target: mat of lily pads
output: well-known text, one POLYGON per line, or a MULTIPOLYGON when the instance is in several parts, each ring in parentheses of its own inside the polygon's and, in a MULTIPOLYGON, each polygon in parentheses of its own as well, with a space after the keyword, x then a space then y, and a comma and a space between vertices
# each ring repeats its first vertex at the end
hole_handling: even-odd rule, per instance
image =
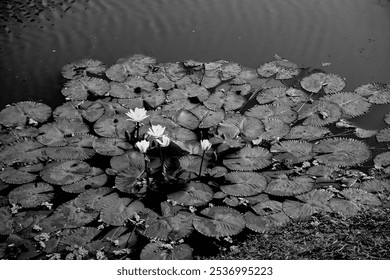
MULTIPOLYGON (((390 127, 378 131, 359 128, 352 123, 353 118, 366 114, 374 105, 390 103, 390 85, 378 82, 361 85, 351 92, 345 92, 346 80, 338 75, 300 66, 278 56, 254 69, 223 60, 204 62, 191 60, 175 63, 160 63, 154 58, 139 53, 119 60, 109 67, 99 60, 85 59, 67 64, 62 68, 64 104, 54 109, 40 102, 22 101, 7 106, 0 111, 0 257, 4 259, 192 259, 201 241, 228 240, 252 233, 265 233, 290 228, 319 214, 334 214, 349 218, 368 209, 388 207, 390 166, 388 146, 390 139, 390 127)), ((390 125, 390 112, 383 119, 390 125)))

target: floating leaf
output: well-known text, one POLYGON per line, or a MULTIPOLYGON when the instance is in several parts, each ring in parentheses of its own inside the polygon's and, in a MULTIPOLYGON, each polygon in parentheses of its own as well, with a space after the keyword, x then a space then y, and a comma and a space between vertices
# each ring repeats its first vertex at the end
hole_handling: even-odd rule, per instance
POLYGON ((129 133, 133 132, 135 127, 134 122, 128 121, 125 115, 114 115, 110 116, 104 116, 94 123, 94 131, 99 135, 105 137, 117 138, 121 138, 125 139, 126 131, 129 133))
POLYGON ((203 209, 200 213, 201 216, 195 216, 193 222, 194 227, 197 231, 206 236, 217 237, 231 236, 240 233, 245 227, 246 223, 243 215, 238 211, 228 207, 211 207, 209 208, 203 209))
POLYGON ((294 177, 290 179, 287 175, 281 174, 269 181, 268 186, 264 192, 271 195, 280 196, 292 196, 300 194, 305 193, 311 190, 314 186, 315 181, 309 177, 306 176, 294 177))
POLYGON ((266 167, 271 164, 271 154, 266 149, 259 147, 255 147, 253 148, 249 147, 245 147, 237 152, 229 155, 223 160, 225 166, 232 170, 245 171, 249 171, 258 170, 266 167))
POLYGON ((223 121, 225 117, 225 113, 224 110, 220 109, 215 111, 207 109, 207 108, 203 106, 199 106, 190 111, 197 116, 200 121, 199 126, 199 128, 209 128, 213 126, 216 126, 223 121))
POLYGON ((11 145, 5 146, 0 149, 0 162, 1 162, 7 165, 19 164, 24 165, 38 163, 39 161, 47 159, 45 152, 45 147, 37 141, 33 140, 24 140, 26 141, 17 142, 11 145))
POLYGON ((267 185, 267 181, 265 177, 260 173, 248 172, 233 172, 225 175, 225 180, 232 183, 230 184, 220 186, 222 191, 229 195, 238 196, 251 196, 260 193, 266 189, 267 185))
POLYGON ((83 179, 75 183, 62 186, 62 190, 69 193, 80 193, 86 190, 87 189, 94 189, 99 188, 105 185, 108 179, 107 176, 102 169, 94 167, 92 167, 89 173, 87 173, 83 179))
POLYGON ((385 152, 383 153, 377 154, 373 160, 375 165, 375 167, 380 168, 385 168, 389 166, 390 166, 390 150, 389 152, 385 152))
POLYGON ((11 204, 17 204, 27 208, 39 206, 42 202, 48 202, 54 197, 53 188, 49 184, 43 183, 33 183, 22 185, 12 190, 9 194, 9 200, 11 204))
POLYGON ((329 204, 329 200, 333 197, 333 193, 320 189, 315 189, 303 194, 301 194, 296 196, 297 199, 308 204, 319 211, 323 210, 328 211, 330 211, 329 204))
POLYGON ((322 162, 327 165, 340 166, 344 167, 349 166, 360 164, 369 159, 371 155, 370 151, 365 143, 357 140, 352 139, 340 138, 323 139, 317 144, 313 146, 313 152, 321 155, 314 156, 318 161, 322 162))
POLYGON ((141 54, 136 54, 126 58, 122 58, 118 59, 116 63, 107 69, 106 74, 108 78, 114 81, 122 82, 129 76, 143 76, 147 75, 150 66, 157 64, 157 60, 151 57, 146 56, 141 54))
POLYGON ((134 217, 136 213, 140 212, 144 209, 144 205, 138 200, 132 200, 128 198, 115 198, 115 199, 108 201, 103 207, 101 214, 101 220, 106 223, 110 225, 117 226, 122 226, 125 222, 125 221, 134 217))
POLYGON ((308 160, 313 157, 312 148, 312 144, 307 142, 297 141, 281 141, 271 146, 270 151, 273 153, 281 153, 274 157, 274 159, 278 160, 278 156, 284 159, 288 159, 292 164, 294 164, 308 160))
POLYGON ((260 76, 265 77, 270 77, 276 74, 276 79, 289 79, 299 74, 300 71, 299 66, 285 59, 279 59, 281 60, 277 60, 262 64, 257 68, 257 72, 260 76))
POLYGON ((304 125, 319 126, 324 126, 337 121, 341 118, 342 112, 340 107, 335 103, 325 100, 320 100, 313 103, 309 105, 305 105, 299 113, 298 119, 300 120, 305 119, 303 123, 304 125))
POLYGON ((140 179, 144 172, 144 169, 137 166, 131 165, 130 165, 125 169, 121 170, 117 175, 115 179, 115 188, 116 188, 122 192, 130 194, 141 195, 146 192, 147 188, 146 184, 142 185, 140 179))
POLYGON ((62 67, 61 72, 62 76, 67 79, 74 79, 74 78, 87 76, 88 74, 99 75, 103 74, 106 70, 106 66, 100 61, 92 59, 83 59, 78 61, 77 61, 67 64, 62 67))
POLYGON ((50 123, 44 125, 39 128, 41 135, 38 136, 37 139, 39 142, 47 146, 57 147, 61 146, 65 146, 68 144, 67 137, 71 137, 76 135, 85 134, 89 132, 88 126, 84 123, 79 121, 59 120, 58 122, 50 123))
POLYGON ((81 115, 88 121, 92 123, 96 121, 101 117, 102 117, 105 112, 105 109, 102 103, 89 101, 84 101, 79 107, 81 111, 81 115))
POLYGON ((329 204, 330 208, 335 212, 344 216, 345 217, 351 217, 356 215, 360 209, 360 207, 355 203, 351 201, 343 199, 337 198, 334 198, 330 199, 329 204))
POLYGON ((241 107, 245 102, 246 101, 244 97, 234 92, 228 92, 226 93, 221 91, 217 91, 214 93, 206 100, 203 103, 206 107, 212 110, 215 110, 220 109, 223 107, 226 111, 235 110, 241 107))
POLYGON ((111 201, 112 201, 112 196, 108 196, 114 191, 110 188, 100 188, 98 189, 90 189, 78 195, 74 201, 75 206, 79 207, 80 208, 85 211, 87 211, 94 210, 99 211, 103 208, 105 204, 111 201))
POLYGON ((373 179, 372 180, 368 180, 364 181, 358 186, 359 188, 368 192, 375 193, 382 192, 386 190, 389 191, 390 189, 390 182, 389 180, 385 180, 373 179))
POLYGON ((283 210, 286 215, 292 219, 296 221, 303 221, 310 220, 313 214, 318 213, 318 208, 314 207, 310 204, 304 203, 298 201, 290 200, 285 200, 283 203, 283 210))
POLYGON ((277 139, 282 138, 287 135, 290 131, 290 126, 281 120, 277 118, 269 118, 271 119, 266 119, 262 120, 262 121, 264 125, 264 130, 266 130, 258 135, 258 139, 262 139, 270 141, 275 140, 279 140, 277 139))
POLYGON ((377 196, 362 189, 354 188, 349 188, 342 190, 340 193, 347 199, 357 204, 357 205, 378 206, 382 206, 382 202, 377 196))
POLYGON ((1 124, 7 127, 23 126, 27 124, 35 124, 36 122, 41 123, 45 122, 51 115, 52 111, 50 107, 42 103, 39 103, 27 101, 22 101, 24 102, 19 102, 9 106, 0 111, 0 124, 1 124))
POLYGON ((251 206, 251 208, 255 211, 257 215, 262 216, 264 216, 273 215, 282 211, 282 203, 278 201, 274 200, 267 200, 263 202, 261 202, 251 206))
MULTIPOLYGON (((145 229, 141 231, 141 234, 151 239, 154 239, 166 241, 170 240, 175 241, 179 240, 189 235, 193 230, 193 214, 184 211, 180 211, 174 215, 168 216, 161 216, 151 211, 147 212, 147 218, 145 218, 145 229)), ((143 217, 142 213, 140 216, 143 217)))
POLYGON ((376 130, 368 130, 360 128, 355 128, 355 135, 360 138, 369 138, 377 134, 378 131, 376 130))
POLYGON ((110 166, 118 171, 125 169, 131 165, 135 166, 139 166, 142 170, 144 167, 144 158, 143 154, 137 151, 131 150, 124 154, 117 156, 112 157, 110 161, 110 166))
POLYGON ((257 105, 245 112, 245 116, 258 118, 261 120, 273 118, 274 119, 279 119, 283 121, 285 123, 293 123, 297 118, 298 114, 294 111, 288 106, 265 105, 264 105, 257 105))
POLYGON ((290 133, 283 138, 288 139, 298 139, 310 141, 321 138, 330 133, 330 131, 328 128, 315 126, 298 125, 291 128, 290 133))
POLYGON ((132 147, 126 140, 119 138, 97 138, 93 143, 93 147, 96 152, 102 155, 112 156, 116 156, 124 154, 127 150, 131 149, 132 147))
POLYGON ((44 168, 40 173, 42 179, 51 184, 58 185, 65 185, 74 183, 79 181, 83 179, 89 172, 91 168, 88 164, 82 161, 76 160, 69 160, 71 161, 56 162, 50 163, 44 167, 44 168))
POLYGON ((11 184, 25 184, 34 181, 37 177, 38 176, 24 171, 23 171, 10 167, 5 167, 0 170, 0 179, 6 183, 11 184))
POLYGON ((67 235, 63 237, 62 238, 60 242, 63 244, 70 246, 76 246, 74 245, 80 246, 84 246, 88 243, 92 241, 92 239, 98 235, 100 231, 99 229, 91 227, 81 227, 67 235))
POLYGON ((212 200, 214 193, 208 185, 204 183, 191 181, 184 189, 177 192, 172 193, 168 194, 168 199, 172 200, 181 205, 186 206, 200 206, 205 204, 212 200))
POLYGON ((77 104, 74 102, 67 102, 62 105, 57 107, 53 112, 53 116, 56 121, 58 121, 62 119, 71 120, 75 120, 82 121, 82 116, 80 112, 77 107, 77 104))
POLYGON ((84 160, 92 157, 95 153, 95 152, 92 146, 93 141, 98 138, 91 135, 86 134, 81 136, 75 136, 67 139, 68 145, 64 147, 49 147, 45 149, 45 153, 52 159, 57 160, 84 160))
POLYGON ((386 104, 390 103, 390 86, 389 84, 379 83, 369 83, 361 86, 355 89, 355 92, 362 96, 366 97, 370 103, 377 104, 386 104))
MULTIPOLYGON (((181 157, 179 160, 181 168, 186 171, 198 174, 200 170, 200 166, 202 161, 202 159, 200 156, 192 155, 186 155, 188 156, 181 157)), ((203 161, 201 173, 202 175, 206 170, 208 165, 208 161, 209 160, 205 159, 203 161)))
POLYGON ((261 233, 267 232, 277 227, 283 226, 291 221, 289 217, 283 212, 280 212, 273 214, 265 216, 259 216, 253 213, 248 211, 249 212, 246 212, 244 216, 246 221, 246 226, 251 230, 256 232, 261 233))
POLYGON ((141 252, 140 259, 143 260, 192 260, 192 253, 193 249, 188 245, 186 244, 174 245, 162 243, 160 240, 156 242, 147 244, 141 252))
POLYGON ((259 119, 250 117, 245 117, 241 115, 236 114, 220 123, 218 127, 218 134, 227 137, 231 139, 236 139, 240 135, 246 139, 250 141, 256 139, 260 134, 264 132, 264 125, 259 119))
POLYGON ((199 125, 200 121, 199 120, 194 114, 187 110, 181 110, 179 111, 178 111, 174 118, 174 121, 180 125, 188 129, 192 130, 196 129, 199 125))
POLYGON ((321 99, 327 100, 338 104, 341 108, 343 115, 349 118, 352 118, 363 115, 370 110, 372 104, 367 101, 367 99, 358 94, 350 92, 340 92, 333 94, 329 95, 322 98, 321 99))
POLYGON ((13 221, 11 212, 9 208, 10 207, 1 207, 0 210, 0 236, 3 235, 8 235, 12 233, 13 231, 13 221))
POLYGON ((305 77, 301 80, 301 86, 306 90, 313 93, 317 93, 318 92, 323 88, 325 93, 329 94, 332 93, 338 92, 342 90, 343 90, 346 85, 345 80, 338 76, 339 75, 332 74, 318 73, 314 73, 310 75, 305 77))
POLYGON ((293 88, 288 88, 284 86, 282 87, 275 87, 266 89, 258 94, 256 97, 257 102, 260 104, 265 104, 270 103, 287 106, 292 107, 303 102, 307 102, 309 99, 307 94, 303 91, 293 88))
POLYGON ((86 100, 89 93, 96 96, 103 96, 109 91, 110 87, 108 82, 102 79, 93 77, 82 77, 80 78, 74 79, 67 82, 62 89, 61 92, 67 100, 86 100))
POLYGON ((389 142, 390 140, 390 128, 386 128, 379 130, 376 134, 376 138, 378 142, 389 142))

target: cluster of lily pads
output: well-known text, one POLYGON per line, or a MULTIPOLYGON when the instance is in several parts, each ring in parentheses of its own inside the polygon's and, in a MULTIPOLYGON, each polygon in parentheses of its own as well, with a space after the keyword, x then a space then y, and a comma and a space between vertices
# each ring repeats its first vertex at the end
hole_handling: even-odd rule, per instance
MULTIPOLYGON (((262 233, 291 222, 309 219, 315 212, 328 211, 349 217, 368 207, 379 207, 388 201, 390 165, 390 150, 380 153, 368 144, 373 140, 387 150, 386 142, 390 141, 390 128, 374 131, 356 127, 348 120, 367 113, 373 104, 390 104, 390 85, 378 83, 365 84, 350 92, 343 92, 347 82, 338 75, 306 70, 291 62, 281 58, 262 64, 255 70, 228 61, 200 62, 192 60, 176 63, 159 63, 154 58, 138 54, 120 59, 109 68, 98 60, 86 59, 65 65, 61 72, 66 81, 61 91, 67 102, 53 110, 43 103, 24 101, 9 105, 0 112, 1 133, 0 138, 0 254, 3 258, 90 259, 140 258, 145 259, 191 259, 193 252, 189 240, 198 235, 228 240, 233 236, 250 231, 262 233), (366 162, 372 162, 371 177, 358 168, 366 162)), ((390 113, 384 119, 390 125, 390 113)))

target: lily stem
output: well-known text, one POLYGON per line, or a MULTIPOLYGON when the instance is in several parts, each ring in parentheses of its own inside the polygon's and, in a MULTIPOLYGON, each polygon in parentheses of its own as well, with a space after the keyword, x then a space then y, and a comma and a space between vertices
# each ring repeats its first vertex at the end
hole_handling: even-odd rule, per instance
POLYGON ((198 176, 200 177, 201 175, 202 168, 204 157, 206 151, 203 151, 201 162, 198 176))

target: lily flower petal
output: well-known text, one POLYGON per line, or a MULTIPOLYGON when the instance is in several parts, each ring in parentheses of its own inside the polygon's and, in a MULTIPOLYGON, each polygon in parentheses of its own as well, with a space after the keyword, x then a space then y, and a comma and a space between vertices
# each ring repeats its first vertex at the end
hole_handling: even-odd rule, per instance
POLYGON ((212 146, 210 142, 208 141, 210 140, 205 139, 200 141, 201 143, 201 149, 204 151, 209 150, 211 147, 212 146))
POLYGON ((165 129, 166 128, 160 125, 152 125, 151 129, 150 127, 147 133, 152 136, 156 138, 162 137, 164 133, 165 129))
POLYGON ((148 112, 143 108, 135 108, 135 110, 130 109, 130 111, 125 114, 130 118, 126 120, 130 120, 136 122, 140 122, 150 116, 146 114, 148 112))
POLYGON ((137 147, 141 152, 142 153, 146 153, 146 152, 148 149, 150 145, 150 142, 146 140, 142 140, 140 141, 135 144, 137 147))
POLYGON ((159 144, 161 147, 165 147, 169 146, 170 142, 170 138, 168 136, 164 135, 163 134, 161 140, 157 139, 156 140, 159 144))

